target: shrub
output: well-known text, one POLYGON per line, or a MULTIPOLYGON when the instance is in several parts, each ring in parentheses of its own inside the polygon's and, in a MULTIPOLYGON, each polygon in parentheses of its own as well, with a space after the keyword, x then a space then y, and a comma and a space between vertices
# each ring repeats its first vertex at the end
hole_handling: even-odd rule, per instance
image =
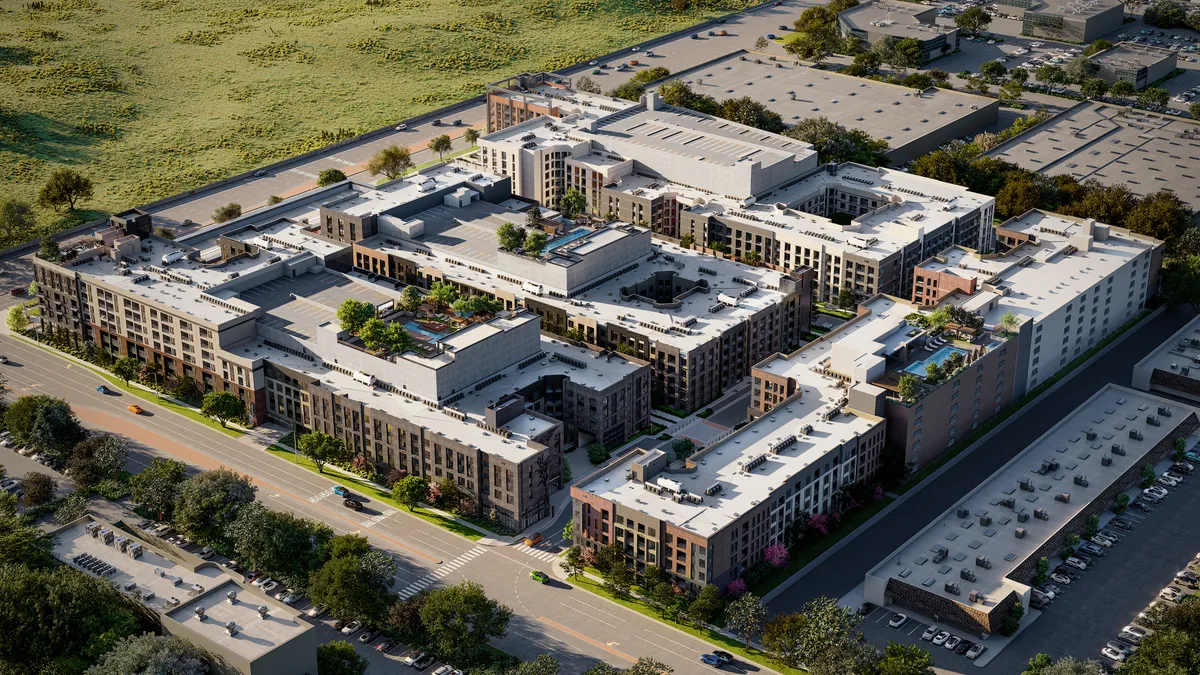
POLYGON ((242 216, 242 207, 236 203, 231 203, 218 208, 213 212, 212 217, 214 223, 222 223, 242 216))
POLYGON ((589 444, 587 453, 589 461, 595 465, 601 464, 609 459, 610 453, 606 447, 600 443, 594 443, 590 445, 589 444))

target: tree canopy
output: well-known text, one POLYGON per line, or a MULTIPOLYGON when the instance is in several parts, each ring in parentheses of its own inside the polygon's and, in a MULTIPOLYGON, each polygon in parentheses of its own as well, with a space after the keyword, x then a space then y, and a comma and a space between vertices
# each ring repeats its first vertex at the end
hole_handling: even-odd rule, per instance
POLYGON ((245 415, 246 409, 244 401, 233 393, 225 391, 213 391, 204 395, 201 405, 201 414, 218 420, 222 427, 225 427, 228 421, 238 419, 245 415))
POLYGON ((177 529, 190 539, 207 546, 229 550, 231 542, 226 529, 233 523, 242 507, 253 502, 257 489, 248 478, 226 468, 216 470, 203 472, 191 477, 180 486, 175 504, 174 523, 177 529))
POLYGON ((381 150, 368 162, 367 169, 373 175, 383 174, 389 180, 399 178, 412 169, 414 165, 409 148, 392 145, 381 150))
POLYGON ((180 487, 186 479, 186 465, 176 460, 163 458, 153 458, 148 466, 131 478, 131 495, 133 500, 143 506, 156 516, 157 520, 169 520, 173 517, 174 506, 180 487))
POLYGON ((233 521, 228 527, 226 533, 242 563, 280 580, 293 588, 307 587, 308 575, 323 562, 326 544, 333 536, 333 531, 325 524, 295 516, 291 513, 269 510, 260 502, 254 501, 239 508, 233 521))
POLYGON ((149 633, 124 638, 102 657, 98 663, 87 670, 85 675, 208 675, 212 661, 211 655, 182 637, 149 633))
POLYGON ((327 462, 344 460, 347 454, 343 442, 339 439, 320 431, 316 431, 300 436, 296 443, 297 450, 316 465, 319 473, 323 473, 323 468, 327 462))
POLYGON ((419 614, 431 641, 441 655, 452 660, 460 659, 466 662, 475 662, 486 647, 490 638, 505 636, 512 613, 511 609, 487 597, 481 585, 473 581, 463 581, 456 585, 435 590, 429 593, 419 614))
POLYGON ((369 320, 376 317, 377 311, 375 306, 369 302, 347 298, 341 304, 336 313, 341 330, 357 335, 365 323, 369 320))
POLYGON ((870 137, 866 132, 858 129, 851 130, 822 116, 802 119, 794 126, 783 133, 787 136, 811 144, 818 153, 820 162, 853 162, 871 166, 887 166, 891 162, 887 154, 889 147, 887 142, 870 137))

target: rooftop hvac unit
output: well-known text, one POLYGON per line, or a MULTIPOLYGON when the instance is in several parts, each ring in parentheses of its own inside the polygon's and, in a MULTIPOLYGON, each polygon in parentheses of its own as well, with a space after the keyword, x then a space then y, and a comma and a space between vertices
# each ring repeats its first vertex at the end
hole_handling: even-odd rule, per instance
POLYGON ((721 492, 724 489, 720 483, 716 483, 705 489, 705 495, 710 496, 721 492))
POLYGON ((1031 492, 1035 490, 1033 483, 1031 479, 1023 479, 1019 481, 1019 486, 1021 490, 1031 492))
POLYGON ((1122 445, 1117 443, 1113 443, 1111 447, 1111 451, 1113 455, 1125 456, 1126 452, 1122 445))
POLYGON ((1103 456, 1101 459, 1102 466, 1111 466, 1113 461, 1110 456, 1103 456))
POLYGON ((946 592, 955 595, 960 595, 961 591, 958 582, 946 582, 944 587, 946 592))
POLYGON ((989 557, 983 556, 977 556, 975 562, 976 565, 985 569, 991 569, 992 565, 989 557))
POLYGON ((1014 508, 1015 504, 1015 499, 1011 497, 1007 497, 1000 500, 999 504, 1004 507, 1010 509, 1014 508))
POLYGON ((1034 510, 1033 514, 1034 518, 1046 521, 1050 520, 1049 519, 1049 515, 1047 511, 1043 508, 1039 508, 1034 510))
POLYGON ((971 512, 966 507, 961 507, 956 510, 957 517, 961 519, 965 519, 969 517, 971 512))
POLYGON ((1146 415, 1146 424, 1153 426, 1160 426, 1160 422, 1157 416, 1151 415, 1146 415))
POLYGON ((977 590, 971 590, 969 593, 969 598, 972 603, 986 603, 987 597, 981 592, 977 590))
POLYGON ((683 494, 683 498, 690 502, 695 504, 699 504, 703 503, 703 496, 690 493, 683 494))
POLYGON ((1055 500, 1064 503, 1070 503, 1070 493, 1062 492, 1064 493, 1059 493, 1055 496, 1055 500))
POLYGON ((98 537, 100 527, 99 523, 91 522, 85 527, 85 531, 91 535, 94 538, 98 537))
POLYGON ((964 580, 971 581, 976 581, 976 576, 975 572, 970 568, 964 567, 960 569, 960 578, 964 580))
POLYGON ((1025 538, 1026 530, 1021 527, 1016 527, 1014 533, 1016 538, 1021 539, 1025 538))
POLYGON ((657 485, 665 490, 675 493, 685 493, 686 491, 681 483, 677 481, 664 477, 659 477, 656 481, 657 485))
POLYGON ((1029 514, 1026 512, 1021 512, 1017 514, 1017 521, 1021 523, 1027 522, 1029 518, 1029 514))
POLYGON ((1166 406, 1159 406, 1157 410, 1158 415, 1164 417, 1171 417, 1172 415, 1171 410, 1166 406))
POLYGON ((932 561, 936 564, 944 560, 948 555, 948 548, 940 546, 935 549, 932 561))
POLYGON ((767 459, 767 455, 764 453, 748 460, 741 465, 741 470, 744 472, 749 472, 765 463, 767 459))
POLYGON ((1130 429, 1129 434, 1129 438, 1136 440, 1142 440, 1143 436, 1140 430, 1136 429, 1130 429))
POLYGON ((1097 435, 1094 430, 1088 430, 1086 433, 1086 438, 1088 441, 1092 441, 1096 439, 1097 435))
POLYGON ((985 527, 991 525, 992 519, 988 516, 980 516, 979 521, 980 525, 985 527))
POLYGON ((1074 484, 1083 487, 1088 487, 1089 482, 1086 476, 1079 474, 1075 475, 1073 480, 1074 484))
POLYGON ((800 433, 805 436, 810 435, 813 431, 813 427, 810 423, 805 425, 800 428, 800 433))

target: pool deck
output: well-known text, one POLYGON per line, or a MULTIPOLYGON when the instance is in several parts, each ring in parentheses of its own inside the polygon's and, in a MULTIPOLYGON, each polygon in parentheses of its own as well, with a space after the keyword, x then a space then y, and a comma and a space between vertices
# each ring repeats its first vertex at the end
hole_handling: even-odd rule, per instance
POLYGON ((951 344, 947 344, 931 352, 926 351, 923 347, 919 348, 916 353, 917 358, 903 368, 903 372, 924 377, 926 372, 925 369, 930 362, 935 362, 940 366, 947 360, 952 353, 957 352, 962 353, 965 357, 969 356, 969 351, 963 348, 951 344))

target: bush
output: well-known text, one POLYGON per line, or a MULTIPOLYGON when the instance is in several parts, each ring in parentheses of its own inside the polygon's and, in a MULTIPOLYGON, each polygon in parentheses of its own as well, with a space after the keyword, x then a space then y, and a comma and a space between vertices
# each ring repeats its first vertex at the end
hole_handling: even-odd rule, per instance
POLYGON ((212 217, 214 223, 221 223, 242 216, 242 207, 236 203, 230 203, 226 205, 218 208, 213 212, 212 217))
POLYGON ((610 453, 606 447, 600 443, 594 443, 589 445, 587 453, 589 461, 594 465, 598 465, 603 463, 609 459, 610 453))

